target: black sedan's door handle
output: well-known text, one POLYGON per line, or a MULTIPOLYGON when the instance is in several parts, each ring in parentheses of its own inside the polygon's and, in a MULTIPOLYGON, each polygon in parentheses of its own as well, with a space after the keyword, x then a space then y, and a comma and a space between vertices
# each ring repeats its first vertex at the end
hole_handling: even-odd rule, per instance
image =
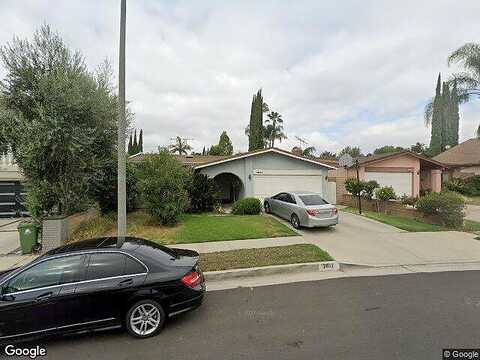
POLYGON ((49 292, 42 294, 37 297, 36 296, 36 301, 43 301, 48 299, 52 297, 53 293, 52 292, 49 292))
POLYGON ((129 278, 131 279, 126 279, 118 283, 119 288, 120 287, 123 287, 133 285, 133 279, 129 278))

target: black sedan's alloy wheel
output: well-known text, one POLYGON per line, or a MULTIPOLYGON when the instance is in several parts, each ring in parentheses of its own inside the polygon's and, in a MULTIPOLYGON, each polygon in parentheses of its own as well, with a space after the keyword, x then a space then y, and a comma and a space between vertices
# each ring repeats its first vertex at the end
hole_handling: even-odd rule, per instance
POLYGON ((291 217, 291 222, 292 226, 296 229, 299 229, 300 227, 300 223, 299 219, 297 215, 293 214, 291 217))
POLYGON ((153 336, 160 332, 165 322, 165 313, 162 307, 156 302, 152 300, 143 300, 134 304, 127 313, 125 322, 127 330, 131 336, 139 338, 145 338, 153 336))

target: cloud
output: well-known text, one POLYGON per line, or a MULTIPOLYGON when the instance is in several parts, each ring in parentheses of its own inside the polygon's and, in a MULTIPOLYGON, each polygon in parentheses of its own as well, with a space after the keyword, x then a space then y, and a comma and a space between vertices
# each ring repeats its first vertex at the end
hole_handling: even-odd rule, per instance
MULTIPOLYGON (((279 145, 287 149, 297 144, 295 135, 305 138, 320 151, 326 150, 335 151, 346 145, 359 145, 366 153, 385 144, 408 146, 418 141, 429 142, 429 129, 423 125, 423 107, 433 94, 437 73, 449 74, 445 59, 450 52, 468 41, 477 41, 477 15, 480 9, 480 3, 476 1, 455 2, 443 0, 388 2, 376 1, 299 1, 295 2, 263 1, 185 1, 165 2, 136 0, 127 3, 127 96, 136 115, 136 126, 144 129, 146 150, 155 150, 158 145, 167 145, 172 137, 178 135, 196 139, 191 143, 198 150, 217 142, 221 131, 226 130, 232 139, 236 151, 246 150, 248 145, 243 131, 248 122, 251 97, 258 88, 263 88, 265 99, 272 108, 283 115, 288 139, 279 145)), ((4 43, 16 35, 29 38, 33 31, 43 23, 49 23, 61 34, 71 47, 82 51, 92 69, 106 57, 117 65, 119 8, 118 1, 71 0, 64 1, 30 0, 26 1, 3 0, 0 6, 0 42, 4 43)), ((462 107, 461 139, 471 137, 480 120, 478 116, 479 104, 473 103, 462 107)))

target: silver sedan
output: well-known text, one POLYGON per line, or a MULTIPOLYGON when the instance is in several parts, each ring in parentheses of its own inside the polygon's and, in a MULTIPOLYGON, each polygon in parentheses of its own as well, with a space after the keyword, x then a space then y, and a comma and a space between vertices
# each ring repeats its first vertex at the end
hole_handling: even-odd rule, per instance
POLYGON ((301 227, 326 227, 338 224, 339 218, 337 208, 323 199, 320 195, 312 192, 283 192, 264 199, 264 208, 266 213, 271 213, 290 221, 293 227, 297 229, 301 227))

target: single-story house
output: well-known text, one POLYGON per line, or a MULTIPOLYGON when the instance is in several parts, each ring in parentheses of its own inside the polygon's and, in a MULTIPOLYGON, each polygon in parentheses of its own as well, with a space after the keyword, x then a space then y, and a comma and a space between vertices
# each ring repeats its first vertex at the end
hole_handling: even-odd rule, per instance
MULTIPOLYGON (((368 156, 360 158, 358 169, 360 180, 368 181, 373 180, 377 181, 380 186, 392 186, 397 196, 419 197, 421 191, 427 191, 440 192, 442 183, 442 172, 446 166, 440 162, 409 151, 398 152, 368 156)), ((345 168, 339 167, 335 175, 337 183, 337 196, 342 196, 346 191, 344 187, 344 181, 348 178, 356 178, 356 166, 352 166, 345 168)))
POLYGON ((466 141, 443 152, 433 158, 436 161, 444 163, 448 168, 445 174, 445 180, 452 178, 463 178, 480 175, 480 138, 475 138, 466 141))
POLYGON ((223 201, 230 202, 245 197, 255 197, 261 199, 283 191, 311 191, 319 193, 329 202, 335 203, 335 184, 328 181, 328 171, 336 168, 317 160, 296 155, 290 152, 276 148, 268 148, 230 156, 223 159, 207 162, 194 167, 195 171, 205 174, 214 179, 219 186, 223 201))

